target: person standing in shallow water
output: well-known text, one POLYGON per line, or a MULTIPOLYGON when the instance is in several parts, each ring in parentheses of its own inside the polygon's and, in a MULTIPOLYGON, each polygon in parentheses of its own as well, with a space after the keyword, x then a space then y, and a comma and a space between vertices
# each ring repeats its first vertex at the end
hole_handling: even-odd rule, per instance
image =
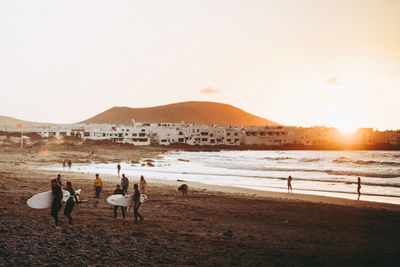
POLYGON ((360 199, 361 191, 360 193, 361 185, 361 180, 359 176, 358 179, 357 186, 358 200, 360 199))
POLYGON ((290 190, 293 194, 293 191, 291 183, 293 178, 290 176, 289 176, 287 180, 288 189, 288 193, 290 193, 290 190))
POLYGON ((51 186, 53 197, 54 197, 52 202, 51 209, 51 216, 54 218, 56 227, 58 227, 58 223, 59 219, 58 218, 58 214, 62 206, 62 202, 63 194, 61 188, 58 184, 57 180, 56 179, 52 179, 51 182, 51 186))
POLYGON ((68 219, 70 224, 72 225, 72 220, 71 213, 75 205, 75 201, 77 206, 79 204, 78 199, 72 186, 71 182, 68 181, 66 184, 68 186, 64 189, 67 190, 70 194, 70 196, 67 201, 66 205, 64 209, 64 214, 68 219))
POLYGON ((121 168, 120 164, 118 162, 117 168, 118 178, 120 176, 120 172, 121 168))

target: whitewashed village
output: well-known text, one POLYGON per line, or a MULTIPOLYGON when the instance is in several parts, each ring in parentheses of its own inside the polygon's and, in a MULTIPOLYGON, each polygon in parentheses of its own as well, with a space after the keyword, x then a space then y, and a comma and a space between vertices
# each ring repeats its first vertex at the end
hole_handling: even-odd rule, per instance
POLYGON ((395 146, 400 146, 400 130, 394 131, 375 131, 371 128, 361 128, 352 134, 343 134, 337 128, 319 126, 306 128, 293 126, 255 126, 251 127, 235 126, 201 125, 181 123, 134 123, 130 125, 104 124, 63 124, 49 127, 31 128, 30 131, 38 134, 43 137, 48 138, 54 137, 61 138, 70 136, 82 139, 99 140, 108 140, 119 143, 123 143, 135 145, 169 145, 180 144, 204 146, 251 146, 255 145, 268 146, 302 145, 305 146, 321 146, 333 144, 349 144, 370 145, 385 144, 395 146))

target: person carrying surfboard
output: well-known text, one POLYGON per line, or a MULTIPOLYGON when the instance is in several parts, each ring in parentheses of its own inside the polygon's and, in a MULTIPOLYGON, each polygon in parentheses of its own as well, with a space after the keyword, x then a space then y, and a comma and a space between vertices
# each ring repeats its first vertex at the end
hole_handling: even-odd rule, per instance
MULTIPOLYGON (((117 216, 117 211, 119 206, 120 207, 122 212, 122 216, 124 220, 125 218, 125 210, 126 208, 122 206, 120 206, 114 205, 114 218, 118 217, 117 216)), ((114 190, 114 195, 120 195, 118 194, 125 196, 125 193, 123 189, 122 190, 120 185, 116 185, 116 190, 114 190)))
POLYGON ((58 174, 56 180, 57 178, 57 182, 60 187, 62 186, 61 175, 62 174, 58 174))
POLYGON ((134 184, 134 192, 133 201, 135 221, 134 223, 137 224, 137 217, 141 218, 140 219, 140 224, 142 224, 144 218, 140 215, 138 211, 140 206, 140 195, 141 195, 138 189, 138 184, 134 184))
POLYGON ((56 227, 58 227, 58 223, 59 219, 58 218, 58 214, 62 206, 63 193, 56 179, 52 179, 51 182, 51 187, 53 196, 54 196, 51 207, 51 216, 54 218, 56 227))
POLYGON ((102 190, 103 183, 101 177, 100 179, 99 174, 97 174, 95 175, 94 184, 95 194, 95 198, 99 199, 101 190, 102 190))
POLYGON ((72 220, 71 213, 75 205, 75 201, 77 206, 79 202, 74 189, 72 187, 71 181, 70 183, 69 181, 65 184, 68 186, 64 189, 67 190, 70 194, 70 196, 67 201, 66 205, 64 209, 64 215, 68 218, 70 226, 71 224, 72 226, 72 220))

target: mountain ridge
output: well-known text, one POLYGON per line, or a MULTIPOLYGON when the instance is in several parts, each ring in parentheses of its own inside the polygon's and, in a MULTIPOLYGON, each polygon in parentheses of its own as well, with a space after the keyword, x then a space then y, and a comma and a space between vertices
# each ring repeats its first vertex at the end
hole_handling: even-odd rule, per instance
POLYGON ((0 131, 21 131, 21 129, 26 132, 29 128, 40 127, 45 127, 54 125, 56 125, 52 123, 36 122, 28 121, 15 118, 7 116, 0 116, 0 131), (22 128, 18 128, 17 126, 18 124, 22 124, 22 128))
POLYGON ((123 106, 121 107, 115 106, 88 119, 80 122, 83 123, 104 123, 131 124, 133 118, 136 122, 149 123, 154 123, 173 122, 177 123, 181 122, 208 125, 230 125, 253 126, 276 125, 280 124, 258 116, 249 113, 231 105, 217 102, 194 101, 181 102, 158 106, 141 108, 134 108, 123 106))

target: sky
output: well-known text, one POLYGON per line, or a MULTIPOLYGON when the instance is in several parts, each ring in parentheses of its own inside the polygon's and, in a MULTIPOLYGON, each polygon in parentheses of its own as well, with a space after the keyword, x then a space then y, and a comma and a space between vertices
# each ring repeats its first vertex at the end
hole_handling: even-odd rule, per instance
POLYGON ((381 130, 400 128, 400 0, 284 0, 280 1, 260 0, 202 0, 90 1, 62 1, 0 0, 0 115, 37 122, 72 123, 87 119, 114 106, 125 106, 135 108, 156 106, 185 101, 210 101, 230 104, 250 113, 285 125, 296 126, 330 126, 344 129, 363 127, 377 128, 381 130))

